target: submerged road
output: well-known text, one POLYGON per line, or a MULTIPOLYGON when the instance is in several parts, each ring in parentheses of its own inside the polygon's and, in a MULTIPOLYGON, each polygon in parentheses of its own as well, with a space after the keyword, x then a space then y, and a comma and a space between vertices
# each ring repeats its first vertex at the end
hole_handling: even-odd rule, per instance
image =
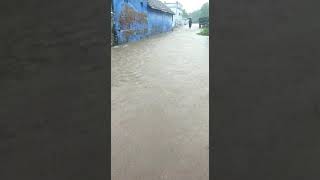
POLYGON ((209 37, 195 34, 199 31, 197 24, 191 29, 184 27, 169 33, 163 34, 144 40, 112 48, 112 145, 112 180, 159 180, 163 179, 174 180, 208 180, 209 153, 208 149, 209 139, 209 37))

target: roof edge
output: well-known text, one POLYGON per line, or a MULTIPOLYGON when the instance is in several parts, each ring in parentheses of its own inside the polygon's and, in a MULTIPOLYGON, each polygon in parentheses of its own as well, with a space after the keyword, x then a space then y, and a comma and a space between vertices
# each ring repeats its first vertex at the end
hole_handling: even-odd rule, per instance
POLYGON ((152 9, 161 11, 162 12, 168 13, 174 15, 176 14, 170 9, 170 8, 160 1, 158 0, 147 0, 148 6, 149 7, 152 9))

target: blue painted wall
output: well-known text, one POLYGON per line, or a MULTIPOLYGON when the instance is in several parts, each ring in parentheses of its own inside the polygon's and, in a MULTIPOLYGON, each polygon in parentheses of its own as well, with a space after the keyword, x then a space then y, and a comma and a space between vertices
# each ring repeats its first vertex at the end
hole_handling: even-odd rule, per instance
POLYGON ((158 10, 152 9, 149 7, 147 8, 148 16, 148 35, 152 35, 160 33, 172 31, 173 15, 168 13, 164 13, 164 12, 158 10))
POLYGON ((147 0, 128 0, 126 3, 126 0, 113 0, 114 16, 115 27, 115 31, 117 38, 117 40, 119 44, 131 41, 136 41, 141 39, 144 38, 145 34, 147 34, 148 29, 147 14, 147 0))
POLYGON ((137 41, 149 36, 152 35, 164 32, 172 31, 172 15, 161 11, 152 9, 148 7, 147 0, 112 0, 114 13, 115 31, 115 35, 118 42, 116 43, 120 44, 133 41, 137 41))

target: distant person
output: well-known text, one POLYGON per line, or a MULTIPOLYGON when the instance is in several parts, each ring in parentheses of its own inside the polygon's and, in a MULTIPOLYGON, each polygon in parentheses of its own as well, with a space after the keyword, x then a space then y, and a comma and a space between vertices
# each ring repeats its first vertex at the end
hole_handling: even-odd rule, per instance
POLYGON ((189 30, 192 26, 192 20, 193 19, 189 18, 189 30))

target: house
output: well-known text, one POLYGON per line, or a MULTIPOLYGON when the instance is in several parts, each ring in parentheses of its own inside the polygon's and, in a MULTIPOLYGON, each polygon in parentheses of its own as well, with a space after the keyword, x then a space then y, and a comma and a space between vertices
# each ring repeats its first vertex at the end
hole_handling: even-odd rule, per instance
POLYGON ((174 12, 164 4, 158 0, 112 0, 113 17, 114 27, 114 35, 117 42, 115 43, 120 44, 132 41, 137 41, 150 36, 160 33, 172 31, 172 27, 173 19, 174 12))
POLYGON ((113 46, 115 42, 115 37, 113 31, 114 31, 114 27, 113 14, 113 10, 111 10, 111 46, 113 46))
POLYGON ((178 27, 184 25, 185 21, 185 18, 183 18, 183 8, 182 4, 177 1, 172 3, 166 2, 164 0, 164 4, 172 10, 175 14, 173 17, 173 23, 174 27, 178 27))

